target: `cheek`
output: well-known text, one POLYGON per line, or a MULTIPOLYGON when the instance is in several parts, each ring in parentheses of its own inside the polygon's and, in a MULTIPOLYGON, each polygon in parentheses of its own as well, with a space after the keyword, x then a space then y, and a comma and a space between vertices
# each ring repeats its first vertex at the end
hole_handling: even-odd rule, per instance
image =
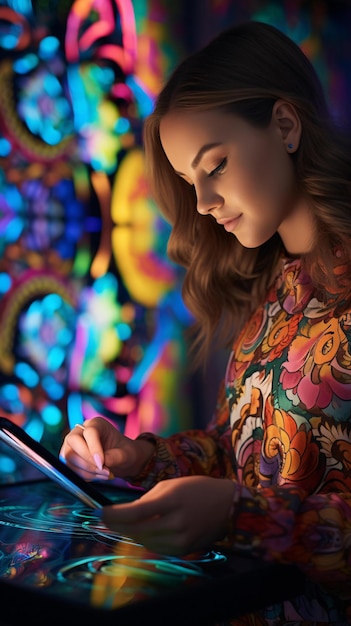
POLYGON ((275 156, 272 150, 272 145, 263 138, 259 139, 248 141, 241 151, 239 166, 242 183, 253 192, 260 190, 268 185, 269 186, 274 178, 274 166, 275 156))
POLYGON ((237 183, 235 188, 238 195, 244 200, 264 198, 271 190, 275 183, 274 168, 268 162, 256 153, 254 156, 247 155, 247 158, 241 162, 240 167, 237 168, 236 173, 236 179, 237 183))
POLYGON ((289 156, 280 147, 273 149, 271 145, 258 151, 252 158, 250 167, 252 191, 256 196, 260 196, 263 202, 266 200, 275 204, 285 203, 292 191, 293 169, 289 156))

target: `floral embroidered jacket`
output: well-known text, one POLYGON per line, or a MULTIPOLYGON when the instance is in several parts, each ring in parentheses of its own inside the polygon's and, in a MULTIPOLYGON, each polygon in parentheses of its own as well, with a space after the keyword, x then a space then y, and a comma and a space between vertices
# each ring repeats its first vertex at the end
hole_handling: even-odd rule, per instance
POLYGON ((137 482, 147 489, 160 480, 192 474, 204 474, 216 477, 228 477, 238 482, 233 509, 232 546, 270 560, 293 563, 302 569, 311 583, 311 594, 270 607, 259 615, 234 620, 233 624, 271 625, 296 624, 313 625, 324 624, 345 625, 351 621, 351 311, 337 316, 332 306, 327 307, 318 301, 308 277, 303 271, 299 260, 285 260, 283 270, 269 292, 266 301, 246 324, 234 346, 227 368, 225 383, 218 397, 217 409, 206 430, 190 430, 163 439, 147 432, 139 436, 156 441, 156 453, 137 482))

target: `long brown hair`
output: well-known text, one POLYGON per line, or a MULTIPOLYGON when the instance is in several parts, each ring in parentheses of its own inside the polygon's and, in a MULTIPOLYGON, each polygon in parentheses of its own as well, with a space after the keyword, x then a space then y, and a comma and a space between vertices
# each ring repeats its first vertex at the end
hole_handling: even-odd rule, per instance
POLYGON ((159 128, 162 117, 170 110, 200 110, 221 109, 232 112, 259 127, 268 126, 274 102, 281 98, 294 105, 302 123, 302 138, 297 152, 290 157, 294 160, 297 185, 313 206, 318 227, 318 244, 303 259, 320 294, 333 293, 336 304, 349 303, 351 274, 349 246, 351 231, 350 208, 351 148, 334 122, 328 108, 321 84, 311 63, 297 45, 276 28, 263 23, 251 21, 225 30, 202 49, 180 63, 160 93, 153 112, 146 120, 144 126, 144 144, 147 170, 153 195, 162 213, 172 226, 167 251, 171 259, 186 268, 183 289, 184 302, 195 317, 193 345, 199 363, 206 355, 216 334, 227 346, 240 329, 243 322, 264 297, 277 269, 279 259, 285 251, 278 233, 258 249, 244 248, 233 235, 227 232, 214 221, 197 214, 195 190, 175 173, 164 152, 160 141, 159 128), (337 250, 342 271, 335 270, 337 250))

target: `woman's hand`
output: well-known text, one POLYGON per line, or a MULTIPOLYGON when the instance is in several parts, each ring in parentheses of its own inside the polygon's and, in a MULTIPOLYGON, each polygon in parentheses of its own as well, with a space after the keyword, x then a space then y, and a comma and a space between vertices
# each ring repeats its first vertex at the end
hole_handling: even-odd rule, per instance
POLYGON ((133 440, 125 436, 107 420, 101 417, 97 417, 85 421, 83 426, 76 426, 65 436, 60 452, 60 456, 69 466, 86 480, 101 479, 107 479, 112 475, 123 478, 132 477, 138 475, 152 455, 154 450, 154 445, 148 441, 140 440, 133 440))
POLYGON ((138 542, 154 552, 173 555, 183 555, 209 547, 215 541, 223 538, 227 528, 235 487, 231 480, 200 476, 189 476, 161 481, 149 491, 133 502, 104 507, 102 511, 102 520, 107 527, 138 542))

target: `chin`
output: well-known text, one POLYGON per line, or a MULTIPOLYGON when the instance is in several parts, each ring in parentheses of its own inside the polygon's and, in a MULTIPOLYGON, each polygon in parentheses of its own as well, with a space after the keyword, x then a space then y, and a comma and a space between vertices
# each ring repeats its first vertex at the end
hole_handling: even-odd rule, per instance
POLYGON ((240 237, 236 236, 240 244, 245 248, 250 249, 254 249, 258 248, 264 244, 271 239, 271 236, 264 238, 255 239, 249 238, 240 237))
POLYGON ((264 223, 253 225, 250 229, 250 225, 244 225, 248 227, 239 229, 233 233, 236 237, 239 242, 244 248, 253 249, 257 249, 265 244, 274 237, 277 233, 277 224, 273 222, 265 225, 264 223))

